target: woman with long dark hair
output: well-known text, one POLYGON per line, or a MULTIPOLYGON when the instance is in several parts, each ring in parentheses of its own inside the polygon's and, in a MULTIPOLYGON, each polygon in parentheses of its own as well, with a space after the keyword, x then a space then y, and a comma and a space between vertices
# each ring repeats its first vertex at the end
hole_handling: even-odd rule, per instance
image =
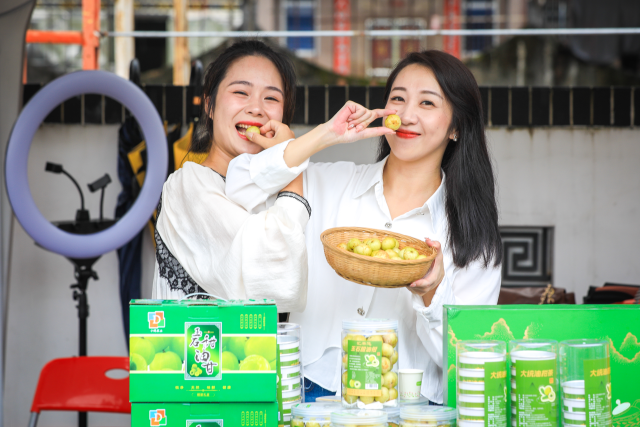
MULTIPOLYGON (((398 319, 400 326, 400 367, 425 369, 422 394, 435 403, 443 403, 442 317, 444 304, 496 304, 500 287, 502 250, 499 233, 494 177, 486 142, 479 89, 471 72, 455 57, 439 51, 432 50, 409 55, 397 65, 388 79, 385 92, 386 114, 394 110, 403 123, 396 132, 389 132, 380 138, 378 162, 370 165, 358 165, 347 162, 309 164, 309 156, 335 143, 350 142, 341 123, 346 113, 342 110, 329 122, 296 139, 276 145, 254 156, 242 155, 230 163, 227 196, 251 211, 260 210, 259 204, 285 186, 304 169, 304 195, 314 207, 314 215, 305 229, 309 257, 309 303, 303 313, 292 314, 292 321, 300 323, 305 333, 303 359, 309 399, 330 393, 340 389, 340 342, 341 320, 357 317, 398 319), (319 237, 322 231, 337 226, 359 226, 393 231, 419 238, 438 250, 438 256, 426 276, 403 289, 385 289, 362 286, 341 279, 327 264, 319 237)), ((378 115, 352 103, 347 121, 348 131, 362 132, 378 115)), ((270 140, 251 134, 252 141, 267 148, 288 130, 286 126, 272 126, 276 136, 270 140)))

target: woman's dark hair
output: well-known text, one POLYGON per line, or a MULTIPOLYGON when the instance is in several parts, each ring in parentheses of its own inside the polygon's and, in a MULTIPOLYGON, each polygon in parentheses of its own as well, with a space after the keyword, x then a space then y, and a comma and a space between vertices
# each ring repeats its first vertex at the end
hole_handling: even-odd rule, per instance
MULTIPOLYGON (((449 225, 447 240, 451 248, 455 265, 461 268, 465 267, 471 262, 482 258, 485 268, 493 261, 494 266, 499 266, 502 261, 502 245, 498 225, 498 213, 496 201, 494 177, 486 140, 480 91, 472 73, 460 60, 446 53, 434 49, 410 54, 397 65, 388 78, 385 93, 385 103, 388 99, 394 80, 405 67, 414 64, 424 66, 432 71, 437 81, 452 109, 452 119, 449 132, 456 130, 457 141, 450 140, 444 154, 441 166, 445 174, 445 188, 446 192, 445 209, 449 225)), ((392 152, 386 138, 381 136, 378 151, 379 162, 392 152)))
POLYGON ((215 102, 219 85, 226 76, 229 68, 235 61, 248 56, 258 56, 263 57, 271 61, 277 69, 282 79, 284 97, 282 122, 288 126, 292 121, 295 107, 296 79, 295 69, 289 58, 276 52, 262 41, 252 40, 238 42, 223 51, 219 57, 209 64, 204 75, 203 96, 203 106, 200 120, 192 141, 190 151, 196 153, 208 153, 211 149, 213 138, 213 121, 210 116, 209 112, 213 112, 215 108, 215 102))

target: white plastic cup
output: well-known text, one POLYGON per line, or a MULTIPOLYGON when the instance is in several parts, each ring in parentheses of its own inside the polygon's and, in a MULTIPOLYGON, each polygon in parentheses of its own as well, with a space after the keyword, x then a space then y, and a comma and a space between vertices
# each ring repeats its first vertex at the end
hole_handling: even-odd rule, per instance
POLYGON ((424 371, 417 369, 399 369, 399 389, 400 399, 409 400, 416 400, 420 398, 420 393, 424 371))

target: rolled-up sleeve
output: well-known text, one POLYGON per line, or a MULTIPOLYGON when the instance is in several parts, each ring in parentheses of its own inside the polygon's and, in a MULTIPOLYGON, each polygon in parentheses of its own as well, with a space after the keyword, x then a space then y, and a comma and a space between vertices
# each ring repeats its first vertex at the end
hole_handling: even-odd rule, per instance
POLYGON ((225 192, 229 199, 246 209, 250 213, 255 213, 262 210, 274 200, 273 196, 292 181, 307 168, 309 163, 308 159, 300 166, 289 168, 284 160, 284 152, 290 140, 288 140, 254 155, 242 154, 231 161, 227 171, 225 192))

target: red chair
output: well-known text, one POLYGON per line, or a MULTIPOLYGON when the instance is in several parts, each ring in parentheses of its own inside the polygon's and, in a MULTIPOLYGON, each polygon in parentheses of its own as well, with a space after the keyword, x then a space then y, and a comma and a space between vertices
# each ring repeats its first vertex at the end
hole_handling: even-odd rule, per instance
POLYGON ((78 357, 54 359, 46 364, 41 371, 32 405, 29 427, 35 427, 41 410, 92 412, 104 412, 131 413, 131 405, 129 401, 129 381, 128 377, 116 379, 106 376, 107 371, 116 369, 129 371, 130 363, 128 357, 85 357, 78 357))

